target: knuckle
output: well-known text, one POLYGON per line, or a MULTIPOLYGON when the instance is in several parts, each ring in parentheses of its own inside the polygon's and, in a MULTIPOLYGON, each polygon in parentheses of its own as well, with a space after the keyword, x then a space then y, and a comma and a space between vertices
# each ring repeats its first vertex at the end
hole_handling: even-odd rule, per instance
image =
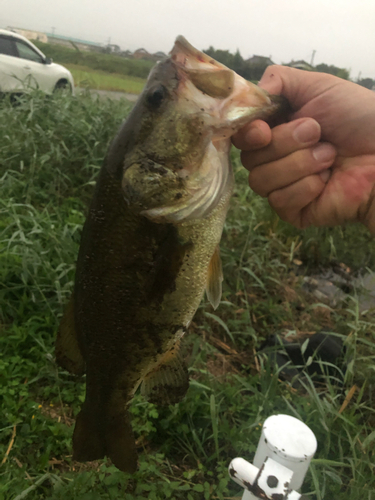
POLYGON ((296 179, 301 179, 307 177, 316 171, 316 162, 311 153, 312 148, 305 148, 295 151, 289 155, 288 160, 288 168, 294 170, 296 179))
POLYGON ((249 173, 249 185, 250 187, 254 192, 262 197, 266 197, 268 193, 266 187, 267 183, 265 182, 264 181, 263 177, 259 171, 258 170, 260 169, 255 169, 249 173))
POLYGON ((259 153, 250 151, 242 151, 240 156, 242 165, 248 170, 251 172, 251 171, 257 167, 262 165, 263 161, 262 163, 259 153))
POLYGON ((252 159, 252 155, 250 153, 246 151, 242 151, 240 155, 241 162, 244 167, 248 169, 250 169, 253 165, 252 159))
POLYGON ((268 200, 271 207, 281 216, 281 212, 284 215, 288 208, 290 204, 289 200, 282 191, 278 190, 277 190, 273 192, 268 196, 268 200))
POLYGON ((308 203, 309 202, 315 198, 321 191, 322 182, 317 175, 310 175, 306 180, 304 188, 305 199, 308 203))
MULTIPOLYGON (((302 228, 301 221, 300 211, 291 207, 283 201, 281 201, 280 206, 275 205, 269 196, 268 200, 271 207, 283 221, 288 223, 300 229, 302 228)), ((278 201, 277 199, 276 205, 278 201)))

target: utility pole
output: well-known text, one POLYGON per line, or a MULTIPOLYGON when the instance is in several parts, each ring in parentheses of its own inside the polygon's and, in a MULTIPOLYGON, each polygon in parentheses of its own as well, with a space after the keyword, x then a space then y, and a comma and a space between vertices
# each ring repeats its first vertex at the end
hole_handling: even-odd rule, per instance
POLYGON ((311 60, 310 65, 313 66, 314 59, 316 52, 316 50, 313 50, 311 60))
POLYGON ((51 28, 52 32, 52 36, 56 35, 55 34, 55 27, 53 27, 51 28))

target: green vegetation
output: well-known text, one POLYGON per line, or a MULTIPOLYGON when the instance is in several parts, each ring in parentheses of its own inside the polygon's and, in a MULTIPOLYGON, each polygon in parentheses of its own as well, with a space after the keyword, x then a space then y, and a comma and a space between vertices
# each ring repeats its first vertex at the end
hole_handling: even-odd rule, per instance
POLYGON ((344 68, 340 68, 333 65, 328 65, 324 63, 323 63, 316 65, 314 68, 315 71, 331 74, 335 76, 337 76, 346 80, 349 80, 350 75, 350 71, 344 68))
POLYGON ((247 80, 256 82, 259 81, 262 75, 269 64, 267 61, 268 58, 261 58, 264 59, 256 64, 249 64, 241 55, 239 50, 234 54, 227 50, 214 49, 211 45, 207 50, 203 50, 206 54, 230 68, 247 80))
MULTIPOLYGON (((259 81, 265 70, 270 63, 268 57, 260 57, 257 63, 250 63, 241 56, 239 50, 234 54, 227 50, 216 49, 212 46, 204 52, 229 67, 248 80, 255 81, 259 81)), ((350 71, 344 68, 340 68, 333 65, 322 63, 312 67, 313 71, 328 73, 339 77, 348 80, 350 79, 350 71)), ((375 85, 375 81, 369 78, 364 78, 355 83, 370 88, 375 85)), ((292 63, 282 63, 288 66, 292 63)))
POLYGON ((119 91, 136 94, 140 94, 142 91, 145 84, 145 79, 129 76, 93 70, 88 67, 69 64, 64 64, 71 72, 73 76, 76 87, 114 91, 119 91))
POLYGON ((79 50, 72 45, 72 48, 53 44, 48 44, 38 41, 32 41, 47 57, 52 58, 56 63, 67 64, 73 64, 88 67, 95 70, 142 78, 147 78, 149 72, 155 63, 151 61, 130 59, 111 54, 104 54, 95 52, 79 50))
POLYGON ((363 79, 359 79, 356 83, 357 83, 362 86, 371 90, 374 89, 375 89, 375 80, 374 80, 370 78, 361 78, 363 79))
MULTIPOLYGON (((33 41, 34 44, 40 48, 46 56, 51 58, 57 63, 63 64, 72 72, 76 85, 95 89, 121 91, 138 94, 142 91, 146 79, 155 62, 139 59, 129 59, 113 54, 84 51, 79 50, 73 43, 71 48, 59 45, 33 41)), ((259 81, 269 63, 267 58, 262 58, 256 63, 250 63, 244 60, 238 49, 234 55, 228 50, 215 49, 212 45, 204 52, 229 67, 248 80, 255 82, 259 81)), ((322 63, 314 67, 315 71, 328 73, 346 79, 350 79, 350 72, 346 69, 322 63)), ((357 81, 358 84, 370 89, 375 85, 375 81, 370 78, 363 78, 357 81)))
MULTIPOLYGON (((151 61, 139 59, 129 59, 113 54, 83 51, 79 50, 73 43, 71 48, 59 45, 32 41, 48 57, 52 58, 56 62, 64 65, 72 71, 76 83, 85 80, 87 87, 108 90, 117 90, 139 94, 151 69, 155 63, 151 61), (132 78, 124 78, 121 74, 132 78), (111 77, 104 75, 110 73, 111 77)), ((242 56, 238 49, 234 55, 228 50, 215 49, 212 45, 204 52, 229 67, 248 80, 255 82, 259 81, 268 64, 268 58, 264 58, 256 63, 249 64, 242 56)), ((313 67, 314 71, 325 72, 346 79, 350 79, 350 73, 347 69, 321 63, 313 67)), ((358 84, 370 89, 375 85, 375 81, 370 78, 362 78, 357 81, 358 84)))
POLYGON ((155 63, 151 61, 127 59, 116 55, 93 52, 80 51, 72 46, 72 48, 51 44, 47 44, 37 41, 32 42, 39 47, 47 57, 51 57, 56 63, 62 64, 71 71, 76 86, 98 90, 119 91, 136 94, 140 94, 145 84, 149 72, 155 63))
POLYGON ((374 388, 375 329, 372 312, 359 312, 355 294, 334 310, 303 291, 297 270, 341 260, 353 268, 374 267, 374 245, 362 227, 300 232, 280 222, 269 210, 266 203, 247 188, 247 174, 239 165, 238 154, 234 154, 237 187, 223 237, 222 252, 225 278, 222 303, 216 312, 204 300, 185 340, 192 384, 185 399, 180 405, 158 408, 136 395, 131 410, 140 456, 140 470, 133 476, 121 473, 106 460, 85 464, 73 463, 71 442, 74 420, 84 396, 84 378, 75 378, 57 367, 54 360, 54 340, 63 309, 72 290, 75 264, 81 230, 95 181, 109 142, 130 109, 127 101, 95 100, 88 95, 78 99, 36 93, 24 96, 15 107, 6 100, 0 101, 0 406, 0 500, 89 500, 240 499, 240 488, 228 479, 227 466, 236 455, 252 459, 264 420, 270 415, 282 412, 302 418, 318 437, 319 448, 303 489, 310 499, 361 500, 375 498, 374 452, 375 429, 374 388), (279 378, 279 372, 263 353, 255 358, 254 351, 269 334, 307 334, 324 328, 345 340, 346 353, 337 378, 328 375, 315 387, 310 376, 302 378, 297 388, 279 378))

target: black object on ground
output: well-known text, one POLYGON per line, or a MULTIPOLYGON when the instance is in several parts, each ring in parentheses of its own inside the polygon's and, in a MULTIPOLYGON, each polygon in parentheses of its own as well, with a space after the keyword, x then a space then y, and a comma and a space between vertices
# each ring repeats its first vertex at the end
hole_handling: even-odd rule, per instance
POLYGON ((305 343, 308 338, 304 338, 298 341, 289 341, 277 335, 270 335, 266 341, 262 344, 258 354, 262 353, 267 354, 271 364, 276 368, 281 368, 280 377, 287 380, 292 380, 296 384, 303 374, 307 374, 315 381, 320 383, 328 376, 337 383, 341 384, 345 368, 343 359, 344 349, 342 340, 329 333, 323 331, 309 336, 307 346, 305 343))

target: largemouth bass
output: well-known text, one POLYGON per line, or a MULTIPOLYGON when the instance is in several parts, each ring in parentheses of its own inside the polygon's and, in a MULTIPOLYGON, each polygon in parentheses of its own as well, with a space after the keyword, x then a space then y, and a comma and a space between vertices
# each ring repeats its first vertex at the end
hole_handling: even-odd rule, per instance
POLYGON ((77 417, 73 438, 74 459, 81 461, 93 460, 109 456, 120 470, 134 472, 137 466, 137 452, 128 412, 130 402, 139 385, 144 396, 155 403, 174 404, 184 397, 189 385, 187 369, 179 353, 179 344, 197 309, 205 291, 214 308, 219 305, 221 294, 222 270, 218 247, 233 187, 233 176, 229 160, 230 138, 240 127, 254 119, 272 115, 280 108, 265 91, 246 81, 229 69, 193 47, 182 37, 178 37, 169 57, 156 65, 150 74, 145 89, 110 147, 99 175, 89 213, 83 230, 77 265, 74 293, 61 323, 56 344, 57 363, 74 374, 86 373, 86 398, 77 417))

